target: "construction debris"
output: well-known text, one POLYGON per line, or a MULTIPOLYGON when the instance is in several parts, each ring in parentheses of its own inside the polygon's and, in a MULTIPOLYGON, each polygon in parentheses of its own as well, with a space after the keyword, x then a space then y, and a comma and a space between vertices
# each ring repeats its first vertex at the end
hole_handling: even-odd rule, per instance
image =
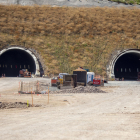
POLYGON ((107 92, 103 91, 100 89, 96 87, 92 86, 84 86, 86 87, 82 86, 77 86, 79 87, 69 89, 65 89, 57 91, 50 91, 50 93, 105 93, 107 92))

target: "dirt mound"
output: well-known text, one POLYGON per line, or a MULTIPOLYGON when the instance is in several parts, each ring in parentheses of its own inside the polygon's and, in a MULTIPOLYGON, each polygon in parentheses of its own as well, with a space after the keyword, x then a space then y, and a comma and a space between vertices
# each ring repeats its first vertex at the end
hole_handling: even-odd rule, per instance
MULTIPOLYGON (((17 108, 27 108, 27 103, 17 102, 12 103, 0 102, 0 109, 4 109, 17 108)), ((30 104, 28 104, 28 107, 32 107, 32 105, 30 104)), ((38 107, 41 105, 34 105, 34 107, 38 107)))
POLYGON ((78 86, 78 87, 70 89, 65 89, 57 91, 52 92, 55 93, 105 93, 107 92, 103 91, 97 87, 91 86, 85 86, 87 87, 82 86, 78 86))

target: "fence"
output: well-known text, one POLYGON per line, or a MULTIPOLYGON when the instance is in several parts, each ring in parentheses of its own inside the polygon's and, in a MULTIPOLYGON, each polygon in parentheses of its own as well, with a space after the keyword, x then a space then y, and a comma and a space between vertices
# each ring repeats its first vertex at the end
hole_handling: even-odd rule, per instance
POLYGON ((24 82, 22 81, 20 82, 19 83, 19 87, 18 92, 21 93, 31 94, 32 93, 39 94, 43 91, 46 91, 49 85, 47 83, 39 81, 28 82, 24 82))

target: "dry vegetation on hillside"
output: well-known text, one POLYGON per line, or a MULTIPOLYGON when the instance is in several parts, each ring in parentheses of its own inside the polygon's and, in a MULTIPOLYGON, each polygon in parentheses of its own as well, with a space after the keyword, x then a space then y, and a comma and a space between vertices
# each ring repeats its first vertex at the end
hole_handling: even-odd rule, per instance
POLYGON ((79 66, 82 66, 89 69, 99 73, 105 73, 105 68, 108 61, 111 53, 117 49, 132 48, 140 48, 140 9, 99 8, 100 7, 92 8, 78 8, 56 7, 36 6, 32 7, 26 6, 4 6, 0 5, 0 44, 1 48, 6 45, 16 44, 36 49, 42 56, 45 62, 49 69, 45 72, 55 73, 62 72, 69 72, 79 66))

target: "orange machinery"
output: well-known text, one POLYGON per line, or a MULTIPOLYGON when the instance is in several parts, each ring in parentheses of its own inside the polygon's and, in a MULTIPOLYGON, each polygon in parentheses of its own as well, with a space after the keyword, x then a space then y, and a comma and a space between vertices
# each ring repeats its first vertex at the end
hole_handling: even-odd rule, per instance
POLYGON ((19 77, 25 77, 30 78, 31 76, 31 72, 28 72, 26 68, 26 70, 24 69, 23 69, 19 71, 19 77))

